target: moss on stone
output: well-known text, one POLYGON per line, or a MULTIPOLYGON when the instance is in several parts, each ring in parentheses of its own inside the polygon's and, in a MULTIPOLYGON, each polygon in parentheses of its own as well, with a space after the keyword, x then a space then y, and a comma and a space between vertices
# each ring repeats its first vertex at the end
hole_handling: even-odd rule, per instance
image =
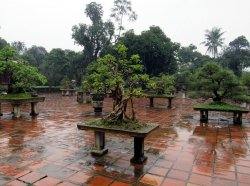
POLYGON ((14 99, 19 100, 17 99, 31 98, 32 97, 31 94, 23 93, 18 93, 16 94, 8 94, 0 95, 0 99, 14 99))
POLYGON ((133 121, 128 122, 122 121, 118 124, 114 124, 116 125, 107 122, 103 119, 102 118, 100 119, 93 120, 86 122, 82 123, 85 125, 89 125, 89 126, 105 128, 109 129, 122 130, 134 132, 146 132, 155 127, 155 125, 154 124, 150 124, 143 122, 131 122, 133 121))
POLYGON ((216 101, 206 104, 199 104, 194 106, 194 109, 201 110, 201 109, 208 110, 226 111, 248 111, 248 109, 241 107, 225 103, 223 102, 216 101))

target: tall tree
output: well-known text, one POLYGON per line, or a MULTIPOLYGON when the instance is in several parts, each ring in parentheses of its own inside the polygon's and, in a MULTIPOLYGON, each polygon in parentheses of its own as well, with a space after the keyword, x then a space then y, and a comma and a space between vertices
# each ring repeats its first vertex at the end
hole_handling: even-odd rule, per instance
POLYGON ((222 39, 222 35, 226 32, 221 32, 221 28, 214 27, 210 30, 207 29, 205 34, 205 41, 204 41, 200 44, 204 44, 207 48, 206 54, 208 52, 212 54, 214 58, 217 57, 218 53, 218 47, 222 47, 224 39, 223 37, 222 39))
POLYGON ((33 56, 35 59, 35 64, 31 64, 31 65, 36 67, 39 68, 42 63, 44 58, 47 53, 48 53, 44 47, 40 46, 33 45, 30 49, 29 47, 26 53, 29 54, 33 55, 33 56))
POLYGON ((63 77, 63 76, 67 74, 67 69, 69 69, 69 65, 67 59, 63 50, 59 48, 55 49, 53 49, 48 53, 46 54, 42 65, 41 66, 41 72, 45 75, 48 80, 49 87, 50 86, 52 86, 59 85, 61 80, 63 77))
POLYGON ((29 62, 29 66, 30 65, 34 67, 36 67, 36 60, 33 55, 28 53, 25 53, 19 56, 21 60, 22 59, 25 61, 29 62))
POLYGON ((138 16, 132 9, 132 5, 131 1, 125 0, 114 0, 114 6, 111 10, 112 12, 113 13, 109 16, 115 18, 115 22, 116 20, 118 23, 118 28, 119 34, 118 32, 118 37, 120 37, 121 31, 125 30, 125 27, 123 25, 123 20, 124 16, 128 16, 128 20, 130 21, 134 21, 136 20, 138 16))
POLYGON ((85 57, 86 63, 87 64, 97 59, 104 45, 110 45, 111 43, 112 38, 114 34, 114 25, 111 21, 103 22, 102 19, 103 14, 103 10, 101 5, 94 2, 92 2, 86 6, 85 13, 87 17, 89 17, 92 23, 91 25, 80 23, 79 26, 75 25, 72 28, 73 33, 72 36, 76 43, 84 47, 83 52, 85 57))
POLYGON ((224 49, 221 58, 221 62, 223 66, 228 67, 238 76, 240 77, 242 74, 243 69, 249 67, 250 65, 250 45, 248 41, 245 36, 239 36, 239 37, 229 43, 229 46, 224 49))
POLYGON ((15 41, 11 43, 11 48, 15 49, 17 51, 18 55, 21 55, 27 51, 27 49, 24 42, 19 41, 15 41))
POLYGON ((70 50, 65 50, 65 56, 67 60, 69 67, 67 70, 67 74, 66 74, 69 79, 75 79, 77 84, 80 85, 82 81, 82 78, 84 74, 86 66, 87 65, 83 63, 85 62, 84 57, 82 52, 77 52, 70 50))
POLYGON ((0 50, 4 48, 4 47, 9 45, 6 40, 0 37, 0 50))
POLYGON ((211 58, 207 55, 203 55, 197 51, 196 52, 197 47, 195 45, 191 44, 187 47, 181 47, 181 48, 178 53, 179 62, 179 69, 181 72, 188 71, 192 73, 194 73, 196 69, 201 67, 207 62, 211 60, 211 58))
POLYGON ((177 61, 177 56, 180 45, 171 41, 171 39, 167 37, 160 27, 156 26, 151 26, 149 30, 141 32, 141 35, 136 35, 131 31, 125 33, 124 36, 119 39, 119 43, 123 44, 128 47, 129 45, 128 54, 136 53, 140 55, 141 61, 145 65, 145 70, 144 72, 151 76, 157 76, 162 72, 165 74, 173 74, 178 70, 177 61))

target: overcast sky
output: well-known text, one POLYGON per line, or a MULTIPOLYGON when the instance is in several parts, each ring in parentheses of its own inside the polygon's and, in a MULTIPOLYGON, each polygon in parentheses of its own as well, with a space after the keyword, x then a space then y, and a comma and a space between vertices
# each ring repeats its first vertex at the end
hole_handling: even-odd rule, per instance
MULTIPOLYGON (((132 0, 132 8, 138 14, 138 18, 134 23, 125 22, 125 29, 134 29, 135 33, 140 34, 143 30, 148 30, 151 25, 159 26, 164 32, 173 42, 177 42, 184 46, 188 46, 192 44, 196 45, 201 53, 205 54, 206 48, 199 44, 206 39, 204 35, 206 29, 211 29, 214 27, 218 27, 225 31, 224 37, 226 45, 238 37, 244 35, 250 42, 250 0, 132 0)), ((71 37, 72 32, 71 27, 80 23, 90 24, 89 18, 86 18, 84 12, 86 5, 92 2, 100 3, 103 7, 104 13, 103 21, 110 19, 110 10, 113 6, 113 0, 20 0, 0 0, 0 37, 10 43, 14 41, 23 41, 29 49, 32 45, 43 46, 48 51, 54 48, 69 49, 77 51, 81 51, 82 47, 74 44, 74 40, 71 37)))

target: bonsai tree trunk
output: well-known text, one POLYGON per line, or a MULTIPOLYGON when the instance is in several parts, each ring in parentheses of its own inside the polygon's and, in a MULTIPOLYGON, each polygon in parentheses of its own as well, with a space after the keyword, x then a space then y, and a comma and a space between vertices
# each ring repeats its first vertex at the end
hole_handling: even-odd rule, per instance
POLYGON ((124 96, 124 91, 123 87, 116 87, 116 88, 113 93, 114 97, 113 104, 113 110, 110 114, 103 118, 105 120, 110 123, 114 123, 118 124, 123 121, 125 122, 132 121, 136 121, 135 113, 133 107, 133 103, 131 94, 125 95, 124 96), (126 111, 127 104, 130 99, 131 103, 132 111, 132 116, 131 118, 127 116, 126 111))

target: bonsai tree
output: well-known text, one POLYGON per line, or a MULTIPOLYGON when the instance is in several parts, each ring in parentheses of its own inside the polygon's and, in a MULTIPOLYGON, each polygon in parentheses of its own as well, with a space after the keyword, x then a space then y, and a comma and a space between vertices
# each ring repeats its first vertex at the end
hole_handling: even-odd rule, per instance
POLYGON ((239 101, 248 100, 247 95, 246 97, 247 92, 247 88, 241 84, 241 83, 231 70, 221 69, 223 68, 219 65, 213 62, 209 62, 196 72, 195 79, 194 78, 195 82, 196 89, 198 93, 203 92, 208 92, 213 99, 213 101, 220 101, 224 98, 234 99, 232 100, 239 101))
POLYGON ((248 87, 249 90, 250 88, 250 73, 248 73, 250 72, 246 73, 242 76, 241 80, 244 85, 248 87))
POLYGON ((123 45, 119 45, 113 49, 116 51, 116 56, 110 55, 111 54, 106 55, 102 58, 98 58, 97 61, 89 65, 87 69, 89 73, 87 80, 94 90, 101 92, 106 91, 110 91, 112 95, 113 99, 113 111, 108 115, 103 118, 104 121, 109 123, 118 124, 126 122, 137 122, 136 118, 133 105, 133 97, 139 97, 145 95, 141 92, 141 88, 137 86, 140 82, 144 82, 149 80, 148 74, 139 74, 143 71, 144 66, 140 64, 139 54, 133 55, 127 60, 126 55, 127 48, 123 45), (130 118, 126 113, 127 104, 130 100, 131 106, 132 115, 130 118))
POLYGON ((66 74, 61 81, 60 84, 62 88, 67 89, 73 89, 74 87, 73 83, 71 82, 67 76, 66 74))
POLYGON ((175 81, 173 76, 166 75, 163 73, 162 72, 159 76, 155 76, 151 78, 150 79, 147 85, 147 87, 148 89, 156 91, 156 94, 165 94, 171 91, 175 88, 174 85, 175 85, 175 81))
POLYGON ((37 85, 38 83, 43 84, 45 84, 47 80, 46 81, 46 77, 38 73, 38 69, 35 67, 31 67, 27 61, 20 60, 16 55, 17 52, 13 49, 7 46, 6 46, 1 50, 0 51, 0 74, 5 73, 9 74, 8 75, 8 88, 7 93, 25 93, 26 91, 30 91, 31 87, 37 85))

